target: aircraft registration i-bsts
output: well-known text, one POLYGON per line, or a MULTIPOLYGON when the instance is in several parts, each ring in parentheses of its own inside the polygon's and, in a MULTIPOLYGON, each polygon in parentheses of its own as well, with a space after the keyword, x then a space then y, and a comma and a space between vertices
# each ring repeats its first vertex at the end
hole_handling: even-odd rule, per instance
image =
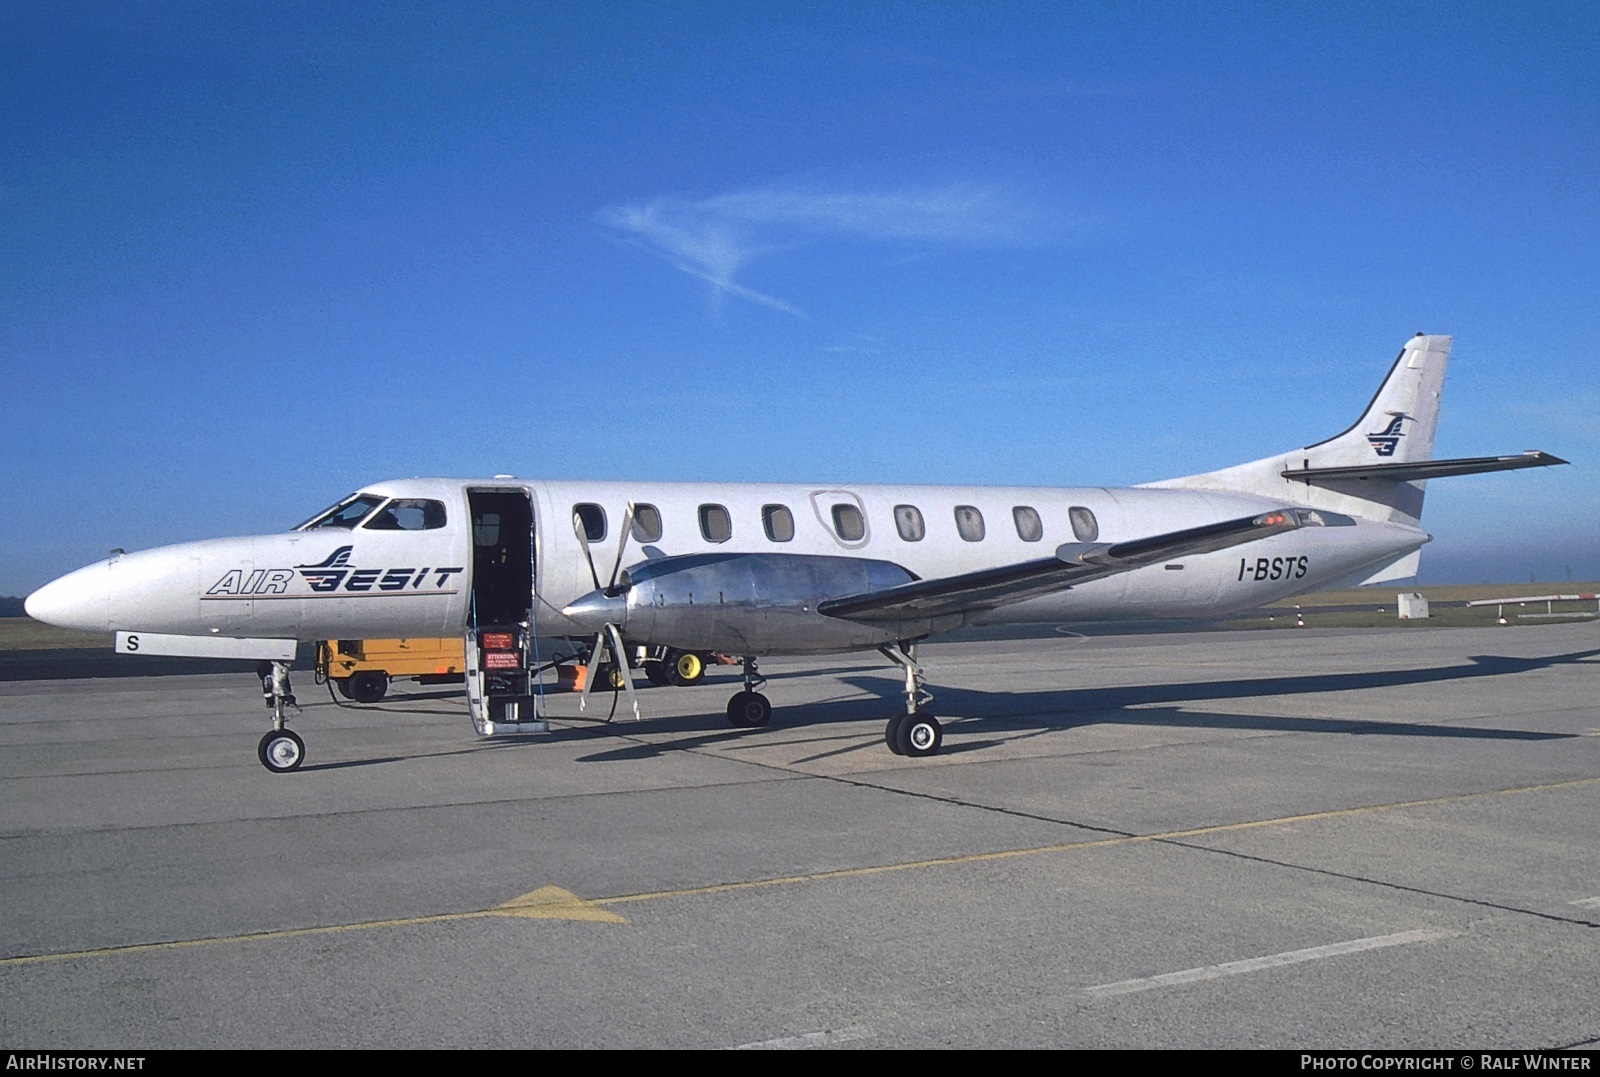
POLYGON ((1412 578, 1429 535, 1419 528, 1426 479, 1565 463, 1543 452, 1435 461, 1432 446, 1451 337, 1419 335, 1408 341, 1361 419, 1333 439, 1226 469, 1128 488, 729 484, 413 479, 372 484, 285 534, 206 540, 114 556, 51 582, 27 598, 27 613, 53 625, 116 633, 118 651, 258 658, 276 663, 274 719, 257 755, 273 771, 294 770, 305 758, 304 744, 285 724, 282 685, 299 640, 463 635, 466 642, 468 708, 480 735, 546 730, 537 705, 539 640, 589 639, 589 672, 612 662, 632 700, 627 656, 640 647, 743 655, 745 685, 727 704, 734 725, 763 726, 772 714, 757 667, 759 657, 877 650, 905 671, 904 706, 888 723, 884 740, 899 755, 932 755, 943 739, 915 654, 915 642, 967 625, 1211 616, 1248 609, 1311 590, 1412 578))

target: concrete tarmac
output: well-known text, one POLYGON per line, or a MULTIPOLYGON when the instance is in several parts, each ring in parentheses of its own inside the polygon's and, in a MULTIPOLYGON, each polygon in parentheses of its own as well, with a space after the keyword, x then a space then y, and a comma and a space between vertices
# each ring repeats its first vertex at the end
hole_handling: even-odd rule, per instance
POLYGON ((731 667, 694 688, 643 688, 644 723, 579 721, 575 696, 552 697, 556 731, 544 739, 477 739, 456 693, 405 686, 379 706, 338 705, 297 674, 308 761, 299 773, 271 775, 255 759, 267 715, 249 674, 0 682, 0 1045, 10 1048, 341 1047, 897 1048, 962 1047, 1593 1048, 1600 1045, 1600 860, 1600 629, 1588 622, 1493 629, 1296 630, 939 643, 921 649, 947 735, 942 755, 917 761, 891 755, 881 731, 898 704, 899 676, 875 655, 765 662, 774 723, 761 731, 730 728, 722 712, 739 679, 731 667))

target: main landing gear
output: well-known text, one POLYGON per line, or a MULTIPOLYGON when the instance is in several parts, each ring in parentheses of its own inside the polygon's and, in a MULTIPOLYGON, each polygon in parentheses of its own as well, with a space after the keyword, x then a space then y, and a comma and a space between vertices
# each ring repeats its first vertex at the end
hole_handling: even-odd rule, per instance
MULTIPOLYGON (((914 643, 902 643, 880 647, 880 652, 905 670, 905 711, 890 720, 885 730, 885 742, 894 754, 912 757, 932 756, 941 750, 943 738, 942 725, 929 708, 934 698, 926 688, 923 672, 916 660, 914 643)), ((730 699, 727 708, 729 722, 738 727, 759 727, 768 724, 773 710, 768 699, 757 690, 767 682, 759 673, 755 656, 745 656, 743 660, 745 688, 730 699)))
POLYGON ((764 727, 771 719, 772 707, 767 698, 756 690, 765 685, 766 681, 758 672, 757 659, 753 656, 744 656, 743 663, 745 689, 730 698, 727 708, 728 719, 734 725, 740 727, 764 727))
POLYGON ((258 757, 263 766, 273 773, 286 773, 298 769, 305 759, 305 747, 302 739, 287 728, 286 707, 298 707, 290 690, 288 675, 289 663, 282 661, 272 661, 270 671, 263 669, 261 673, 267 703, 273 712, 273 729, 263 736, 258 745, 258 757))
POLYGON ((915 660, 915 644, 903 642, 895 645, 885 645, 879 648, 880 652, 905 670, 905 711, 890 720, 885 728, 885 742, 891 751, 901 756, 922 757, 935 755, 942 747, 942 726, 929 707, 934 699, 926 689, 922 668, 915 660))

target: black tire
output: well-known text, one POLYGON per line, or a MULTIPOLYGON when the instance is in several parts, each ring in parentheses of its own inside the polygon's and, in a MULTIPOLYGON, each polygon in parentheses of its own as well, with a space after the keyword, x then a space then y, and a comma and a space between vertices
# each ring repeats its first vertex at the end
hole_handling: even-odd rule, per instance
POLYGON ((885 743, 892 753, 898 755, 904 755, 905 753, 899 742, 902 727, 909 716, 902 713, 896 715, 889 720, 885 729, 885 743))
POLYGON ((650 683, 657 686, 667 686, 672 684, 668 667, 664 661, 649 660, 644 663, 645 674, 650 683))
POLYGON ((689 651, 669 651, 665 660, 671 683, 677 686, 689 686, 699 683, 705 675, 706 663, 703 655, 689 651))
POLYGON ((730 723, 737 727, 750 728, 765 726, 770 719, 772 711, 771 703, 760 693, 741 691, 731 698, 727 707, 727 713, 730 723))
POLYGON ((299 769, 305 757, 304 743, 300 737, 288 729, 270 731, 262 737, 258 745, 258 759, 266 769, 274 773, 286 773, 299 769))
POLYGON ((931 712, 924 710, 905 717, 899 728, 896 739, 900 754, 911 757, 925 757, 937 754, 942 745, 942 726, 931 712))
POLYGON ((385 696, 389 685, 389 678, 386 672, 380 671, 362 671, 354 674, 347 680, 349 697, 360 703, 376 703, 385 696))
POLYGON ((346 699, 354 699, 350 686, 350 682, 349 678, 337 678, 332 680, 339 693, 346 699))

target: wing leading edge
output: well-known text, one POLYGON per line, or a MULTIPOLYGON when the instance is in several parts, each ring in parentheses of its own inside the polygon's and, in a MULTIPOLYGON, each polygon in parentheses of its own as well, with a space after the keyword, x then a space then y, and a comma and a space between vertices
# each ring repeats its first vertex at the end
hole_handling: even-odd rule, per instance
POLYGON ((819 614, 860 622, 923 618, 991 609, 1069 588, 1075 585, 1180 557, 1217 551, 1306 526, 1323 526, 1323 518, 1313 510, 1285 508, 1267 513, 1120 543, 1063 544, 1052 557, 937 579, 915 581, 890 588, 826 600, 817 606, 819 614))

